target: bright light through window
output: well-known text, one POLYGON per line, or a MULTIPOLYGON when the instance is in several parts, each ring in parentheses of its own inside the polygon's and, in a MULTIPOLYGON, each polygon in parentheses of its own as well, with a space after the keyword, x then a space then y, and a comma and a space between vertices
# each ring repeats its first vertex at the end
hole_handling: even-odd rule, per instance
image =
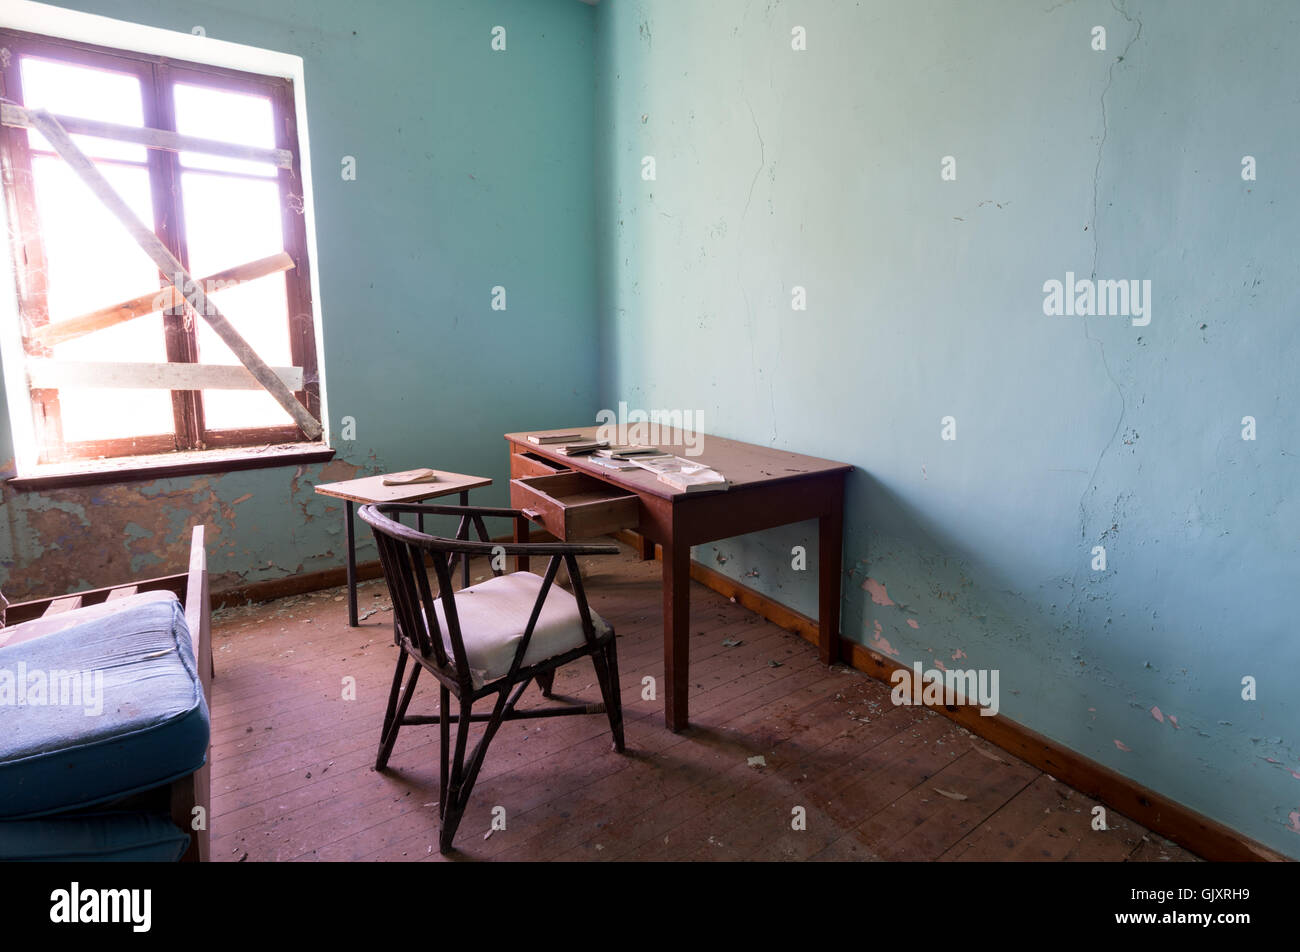
MULTIPOLYGON (((257 355, 271 367, 301 368, 307 387, 298 398, 318 408, 313 329, 305 261, 306 240, 296 179, 269 160, 153 150, 132 143, 76 134, 72 137, 138 217, 157 233, 196 279, 287 252, 297 266, 229 286, 207 286, 210 298, 257 355)), ((163 286, 158 268, 39 132, 5 127, 16 166, 5 179, 20 190, 20 229, 27 260, 19 262, 20 309, 29 362, 239 364, 238 359, 204 319, 189 310, 157 311, 46 345, 47 325, 64 326, 133 299, 157 294, 163 286)), ((286 147, 276 136, 294 101, 289 81, 158 62, 24 40, 11 33, 4 42, 15 56, 4 67, 5 90, 21 89, 22 104, 64 117, 96 120, 136 128, 160 128, 195 137, 266 150, 286 147)), ((291 416, 265 390, 92 388, 62 376, 56 389, 32 390, 32 409, 42 461, 301 440, 291 416)))

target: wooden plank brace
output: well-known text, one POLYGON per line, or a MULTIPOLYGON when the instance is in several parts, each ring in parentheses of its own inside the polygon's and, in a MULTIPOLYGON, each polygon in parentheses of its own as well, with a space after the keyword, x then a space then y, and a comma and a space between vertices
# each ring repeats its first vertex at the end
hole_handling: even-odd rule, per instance
MULTIPOLYGON (((185 300, 173 286, 168 285, 161 291, 156 291, 75 317, 34 328, 30 335, 31 339, 45 346, 51 347, 136 318, 178 306, 185 300)), ((281 252, 274 255, 218 272, 201 279, 202 287, 215 291, 236 283, 241 283, 292 269, 296 265, 287 253, 281 252)))
MULTIPOLYGON (((260 148, 181 134, 160 129, 135 127, 75 117, 53 117, 70 133, 140 144, 150 148, 176 152, 189 151, 249 161, 270 163, 279 168, 293 169, 293 156, 289 150, 260 148)), ((0 105, 0 124, 19 128, 34 127, 31 117, 33 111, 8 103, 0 105)))
MULTIPOLYGON (((244 367, 237 365, 215 365, 174 362, 165 363, 66 361, 34 359, 27 362, 29 386, 34 389, 94 388, 115 389, 208 390, 260 390, 261 386, 244 367)), ((299 367, 271 368, 290 390, 302 389, 303 384, 303 369, 299 367)))

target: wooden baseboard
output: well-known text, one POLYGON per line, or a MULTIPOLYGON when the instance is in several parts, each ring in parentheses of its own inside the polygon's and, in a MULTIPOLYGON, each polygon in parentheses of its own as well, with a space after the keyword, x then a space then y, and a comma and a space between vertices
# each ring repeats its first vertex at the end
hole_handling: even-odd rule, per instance
MULTIPOLYGON (((267 601, 344 585, 346 584, 346 568, 339 567, 276 579, 249 583, 211 593, 212 610, 240 605, 267 601)), ((378 560, 357 564, 357 580, 362 581, 377 578, 383 574, 378 560)))
MULTIPOLYGON (((983 716, 976 705, 927 705, 1004 750, 1200 856, 1211 861, 1291 861, 1287 857, 1056 742, 1002 715, 983 716)), ((817 621, 697 562, 691 561, 691 578, 765 618, 817 645, 820 636, 817 621)), ((842 662, 890 685, 893 672, 910 668, 854 642, 842 638, 842 662)), ((641 551, 642 536, 631 531, 616 532, 615 537, 641 551)), ((656 546, 655 558, 662 558, 662 550, 656 546)))

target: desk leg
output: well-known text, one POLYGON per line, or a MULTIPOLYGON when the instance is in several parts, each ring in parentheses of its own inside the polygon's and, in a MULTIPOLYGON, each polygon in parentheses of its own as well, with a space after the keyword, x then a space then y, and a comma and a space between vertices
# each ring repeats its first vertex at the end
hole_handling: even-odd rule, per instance
POLYGON ((664 557, 662 573, 664 633, 665 719, 669 729, 678 732, 688 727, 690 546, 678 545, 670 537, 663 542, 664 557))
POLYGON ((831 511, 819 517, 819 593, 818 608, 819 630, 819 658, 822 664, 833 664, 841 659, 840 630, 841 575, 843 513, 842 492, 837 494, 831 511))
MULTIPOLYGON (((514 541, 517 543, 527 543, 529 540, 529 522, 527 518, 522 516, 515 517, 514 534, 514 541)), ((516 571, 528 571, 529 567, 529 560, 527 556, 516 556, 516 571)))
POLYGON ((656 552, 656 543, 643 533, 640 537, 640 559, 643 561, 654 561, 656 552))
MULTIPOLYGON (((461 557, 462 579, 462 589, 470 587, 470 556, 466 553, 462 553, 461 557)), ((463 491, 459 493, 459 503, 461 507, 467 507, 469 502, 468 497, 468 491, 463 491)), ((466 532, 466 538, 469 539, 469 528, 467 525, 466 532)))
POLYGON ((346 561, 346 574, 348 593, 348 614, 350 627, 358 627, 357 591, 354 519, 354 502, 345 499, 345 508, 344 513, 347 556, 346 561))

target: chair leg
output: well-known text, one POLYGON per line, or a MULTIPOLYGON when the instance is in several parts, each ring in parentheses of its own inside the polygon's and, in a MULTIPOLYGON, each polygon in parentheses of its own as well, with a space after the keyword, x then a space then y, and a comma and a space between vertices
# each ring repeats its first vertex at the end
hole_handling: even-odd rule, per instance
POLYGON ((440 689, 439 708, 440 756, 440 795, 438 807, 440 820, 445 818, 448 789, 450 733, 450 723, 448 715, 450 708, 450 690, 443 684, 440 689))
MULTIPOLYGON (((381 751, 388 736, 394 720, 404 673, 408 660, 407 653, 398 645, 398 656, 387 705, 384 716, 380 740, 381 751)), ((377 762, 376 769, 383 769, 377 762)))
MULTIPOLYGON (((472 705, 461 699, 455 749, 451 762, 451 776, 445 780, 446 791, 440 803, 441 823, 439 842, 440 853, 448 853, 452 848, 452 842, 463 815, 468 790, 463 798, 462 791, 464 768, 464 758, 467 742, 472 705)), ((445 709, 439 713, 444 725, 448 713, 445 709)))
POLYGON ((457 743, 450 787, 448 794, 448 808, 442 822, 440 833, 440 853, 446 853, 452 849, 452 843, 489 745, 503 720, 507 705, 509 690, 503 690, 499 695, 492 714, 487 722, 484 734, 476 746, 467 765, 464 760, 466 741, 472 705, 462 701, 458 723, 457 743))
POLYGON ((624 751, 624 739, 620 688, 618 676, 615 643, 612 637, 608 644, 593 653, 592 658, 602 696, 611 728, 614 750, 620 753, 624 751))
MULTIPOLYGON (((417 664, 413 666, 404 691, 392 718, 386 718, 387 726, 375 763, 375 770, 382 771, 386 767, 401 726, 401 721, 405 716, 414 692, 422 667, 417 664)), ((398 672, 395 677, 394 692, 403 665, 399 664, 398 672)))
POLYGON ((608 647, 608 662, 612 699, 612 704, 608 707, 611 724, 611 729, 614 736, 614 749, 620 753, 624 752, 624 731, 621 695, 620 677, 617 660, 617 649, 615 637, 611 637, 608 647))
POLYGON ((555 674, 555 669, 551 669, 545 672, 535 675, 535 679, 544 696, 548 698, 553 697, 553 686, 555 674))

